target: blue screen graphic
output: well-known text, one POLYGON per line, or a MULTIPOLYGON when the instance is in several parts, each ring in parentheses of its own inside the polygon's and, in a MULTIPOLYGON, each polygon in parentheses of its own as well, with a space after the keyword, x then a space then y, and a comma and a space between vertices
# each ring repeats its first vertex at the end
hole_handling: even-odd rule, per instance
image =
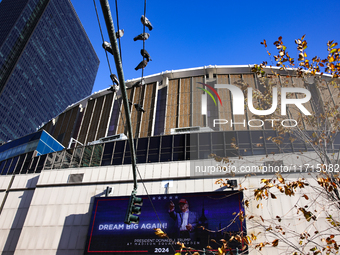
MULTIPOLYGON (((129 201, 129 197, 101 197, 95 198, 88 234, 88 238, 84 254, 117 254, 121 253, 128 254, 173 254, 181 249, 176 243, 179 242, 184 243, 186 247, 191 247, 197 250, 201 250, 209 245, 215 250, 222 245, 214 243, 211 239, 218 241, 222 239, 229 240, 230 236, 237 234, 245 236, 246 232, 245 222, 241 223, 236 214, 244 210, 242 201, 243 199, 243 193, 238 191, 229 191, 225 192, 170 194, 150 195, 150 197, 136 195, 143 198, 142 212, 139 216, 139 223, 130 225, 124 224, 125 216, 129 201), (169 238, 160 238, 155 233, 155 228, 160 228, 167 234, 169 238), (188 211, 186 215, 182 213, 179 201, 188 205, 188 211), (175 207, 172 211, 170 205, 172 202, 175 207), (191 227, 187 227, 188 223, 191 227)), ((242 244, 232 241, 227 245, 233 250, 242 248, 242 244)))

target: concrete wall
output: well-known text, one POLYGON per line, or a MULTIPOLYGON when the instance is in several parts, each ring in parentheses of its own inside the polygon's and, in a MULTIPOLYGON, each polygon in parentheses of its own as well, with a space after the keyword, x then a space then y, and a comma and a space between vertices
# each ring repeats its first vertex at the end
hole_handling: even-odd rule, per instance
MULTIPOLYGON (((40 174, 17 175, 14 179, 7 198, 0 216, 0 249, 4 255, 11 254, 21 255, 26 254, 43 255, 58 254, 83 254, 85 246, 86 238, 94 197, 99 196, 104 196, 107 185, 113 187, 113 193, 109 196, 130 196, 133 187, 131 165, 122 166, 96 167, 44 171, 40 174), (83 173, 84 175, 82 183, 73 184, 68 182, 69 174, 83 173)), ((208 192, 220 190, 220 186, 214 183, 218 176, 213 176, 209 178, 190 178, 190 162, 181 162, 160 163, 139 165, 139 170, 149 194, 179 193, 194 192, 208 192), (167 180, 172 180, 168 188, 163 187, 167 180)), ((281 196, 280 192, 276 192, 277 200, 272 199, 261 201, 262 205, 257 208, 257 202, 251 202, 247 213, 248 217, 253 214, 260 220, 259 214, 266 220, 275 219, 275 215, 285 215, 283 223, 295 230, 314 229, 320 229, 326 225, 320 221, 313 225, 297 219, 296 209, 292 210, 296 201, 300 199, 297 195, 293 197, 281 196)), ((254 189, 259 187, 260 178, 252 177, 246 179, 235 177, 243 186, 248 188, 244 193, 245 198, 252 196, 254 189)), ((0 176, 0 202, 3 200, 12 176, 0 176)), ((280 243, 279 247, 264 249, 261 254, 277 254, 284 252, 286 248, 285 244, 280 243)), ((247 221, 247 232, 256 234, 264 229, 247 221)), ((274 240, 274 238, 267 234, 259 237, 259 241, 274 240)), ((139 182, 138 195, 147 194, 141 182, 139 182)), ((315 207, 327 205, 321 201, 320 205, 315 202, 315 207)), ((308 196, 313 197, 311 191, 304 191, 308 196)), ((295 237, 291 236, 293 243, 298 241, 295 237)), ((250 250, 250 254, 257 254, 256 250, 250 250)), ((320 214, 320 219, 326 216, 320 214)), ((296 179, 297 175, 291 177, 296 179)))

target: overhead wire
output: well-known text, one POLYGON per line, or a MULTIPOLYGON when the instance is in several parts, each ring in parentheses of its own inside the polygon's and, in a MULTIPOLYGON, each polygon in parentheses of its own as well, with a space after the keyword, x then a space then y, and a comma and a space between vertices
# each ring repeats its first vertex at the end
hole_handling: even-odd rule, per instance
MULTIPOLYGON (((137 169, 136 169, 139 176, 140 180, 142 183, 145 191, 150 202, 154 212, 160 224, 161 227, 162 225, 162 223, 159 217, 156 209, 148 192, 147 188, 143 179, 137 166, 137 169)), ((144 94, 145 92, 145 87, 142 82, 144 77, 144 68, 142 68, 141 84, 140 91, 140 95, 139 102, 137 103, 141 103, 142 99, 143 89, 141 88, 144 88, 144 94)), ((144 15, 143 30, 143 34, 145 34, 145 28, 146 10, 146 0, 144 0, 144 15)), ((170 241, 170 246, 176 254, 176 250, 170 241)), ((143 40, 143 50, 145 50, 145 40, 143 40)), ((143 56, 143 62, 145 59, 144 54, 143 56)), ((170 239, 166 234, 166 237, 170 240, 170 239)), ((164 233, 166 232, 162 230, 164 233)))
MULTIPOLYGON (((143 179, 139 171, 138 167, 137 166, 137 171, 144 188, 152 207, 160 224, 161 225, 163 224, 162 223, 155 208, 147 189, 143 179)), ((95 2, 95 0, 93 0, 97 18, 98 23, 100 30, 103 44, 105 42, 101 26, 97 8, 95 2)), ((119 30, 119 26, 118 7, 117 0, 115 2, 116 6, 117 24, 118 32, 119 30)), ((108 56, 107 51, 105 50, 108 65, 110 72, 111 76, 112 72, 108 56)), ((120 102, 116 98, 116 92, 114 92, 114 100, 118 102, 120 110, 122 106, 120 102)), ((144 2, 144 21, 145 21, 146 15, 146 0, 144 2)), ((120 38, 118 38, 119 42, 119 46, 120 56, 122 59, 121 47, 120 38)), ((176 250, 170 241, 170 246, 176 254, 176 250)), ((142 68, 142 72, 141 81, 142 82, 144 75, 144 68, 142 68)), ((123 122, 123 126, 125 126, 124 119, 122 115, 123 114, 120 114, 123 122)), ((143 24, 143 33, 145 33, 145 22, 143 24)), ((145 40, 143 40, 143 50, 145 50, 145 40)), ((141 88, 140 94, 140 98, 139 102, 141 102, 142 90, 141 88)), ((143 60, 144 62, 145 58, 143 55, 143 60)), ((166 237, 170 239, 168 236, 166 237)))
MULTIPOLYGON (((105 41, 103 34, 103 32, 101 26, 99 17, 97 7, 95 1, 96 0, 93 0, 94 5, 96 13, 98 25, 99 25, 100 33, 101 33, 102 43, 106 42, 105 41)), ((119 105, 119 109, 122 109, 122 106, 120 102, 117 98, 117 92, 112 92, 114 93, 114 97, 113 99, 115 103, 117 101, 119 105)), ((104 49, 108 65, 110 73, 111 76, 112 72, 108 55, 107 51, 104 49)), ((116 1, 116 7, 117 23, 118 32, 119 30, 118 11, 117 4, 117 0, 116 1)), ((119 114, 121 115, 122 123, 123 121, 123 126, 125 126, 125 122, 124 119, 123 114, 119 114)), ((120 56, 122 56, 121 54, 120 39, 119 37, 120 56)))
MULTIPOLYGON (((144 15, 143 30, 143 34, 145 34, 145 27, 146 11, 146 0, 144 0, 144 15)), ((143 50, 145 50, 145 41, 147 40, 143 40, 143 50)), ((142 68, 142 80, 144 76, 144 68, 142 68)), ((145 58, 143 55, 143 60, 144 62, 145 58)))
MULTIPOLYGON (((117 0, 115 0, 116 11, 117 23, 117 28, 118 32, 120 31, 119 24, 118 8, 118 5, 117 0)), ((121 63, 122 61, 122 52, 121 47, 120 36, 118 39, 119 50, 121 59, 121 63)))
MULTIPOLYGON (((142 68, 142 73, 140 83, 141 81, 140 91, 140 95, 139 99, 138 104, 141 104, 142 100, 142 96, 143 92, 142 94, 143 90, 142 87, 144 87, 144 94, 145 92, 145 87, 143 86, 144 72, 144 68, 142 68)), ((145 26, 146 12, 146 0, 144 0, 144 14, 143 31, 143 35, 145 34, 145 30, 146 24, 145 26)), ((147 40, 143 40, 143 52, 145 49, 145 41, 147 40)), ((145 58, 143 55, 143 60, 144 62, 145 58)))
MULTIPOLYGON (((99 17, 97 7, 95 1, 96 0, 93 0, 94 5, 96 13, 98 24, 99 26, 102 39, 103 44, 105 40, 104 39, 104 38, 101 26, 99 17)), ((112 73, 112 72, 108 56, 106 49, 105 52, 108 65, 110 72, 110 76, 112 73)))
MULTIPOLYGON (((160 224, 160 226, 162 226, 162 223, 158 215, 154 205, 149 194, 145 184, 143 180, 139 170, 137 166, 137 172, 139 176, 144 188, 148 198, 155 213, 158 220, 160 224)), ((176 250, 172 244, 172 242, 169 242, 171 247, 176 254, 176 250)), ((171 240, 168 236, 167 234, 166 237, 167 239, 171 240)), ((166 234, 166 232, 162 230, 165 234, 166 234)), ((161 229, 163 228, 159 228, 161 229)))

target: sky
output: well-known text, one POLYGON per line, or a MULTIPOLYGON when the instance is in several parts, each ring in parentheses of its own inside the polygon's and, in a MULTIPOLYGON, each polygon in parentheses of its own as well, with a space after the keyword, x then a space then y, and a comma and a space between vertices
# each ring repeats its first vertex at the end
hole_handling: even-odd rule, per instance
MULTIPOLYGON (((330 1, 326 0, 294 1, 289 0, 283 1, 242 1, 212 0, 208 1, 198 0, 173 0, 169 1, 159 0, 146 0, 146 16, 154 27, 152 31, 145 30, 151 35, 145 42, 145 48, 149 53, 152 59, 144 70, 144 76, 160 73, 169 70, 174 70, 215 65, 238 65, 259 64, 265 61, 271 62, 265 48, 259 43, 265 39, 271 52, 276 53, 273 44, 281 35, 284 44, 292 58, 297 56, 295 40, 305 35, 308 44, 307 53, 308 57, 318 56, 324 59, 327 55, 327 42, 333 40, 340 43, 340 21, 339 17, 340 5, 340 0, 330 1)), ((117 0, 120 29, 124 29, 124 35, 121 39, 122 59, 125 81, 141 77, 143 71, 134 69, 143 59, 139 51, 143 48, 143 41, 133 41, 133 38, 143 32, 143 26, 140 19, 144 12, 144 0, 117 0)), ((99 68, 93 89, 93 93, 107 88, 111 85, 110 73, 105 53, 102 47, 102 40, 93 0, 71 0, 89 38, 100 60, 99 68)), ((109 40, 99 0, 95 0, 105 41, 109 40)), ((116 32, 117 28, 116 4, 114 0, 109 0, 110 7, 116 32)), ((111 67, 113 73, 117 74, 113 56, 109 55, 109 59, 111 67)))

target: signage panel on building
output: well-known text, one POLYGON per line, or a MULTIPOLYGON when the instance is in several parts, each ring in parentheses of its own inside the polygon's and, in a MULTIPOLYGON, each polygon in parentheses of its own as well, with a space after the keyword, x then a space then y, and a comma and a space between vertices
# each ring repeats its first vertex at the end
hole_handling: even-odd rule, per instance
MULTIPOLYGON (((187 247, 191 247, 195 250, 201 250, 210 245, 214 251, 221 247, 221 239, 229 240, 231 236, 238 234, 241 236, 246 236, 246 229, 245 222, 241 223, 237 215, 240 211, 244 212, 242 200, 243 200, 243 193, 238 191, 225 191, 223 192, 195 193, 175 194, 164 194, 145 196, 139 196, 143 198, 142 212, 139 216, 139 223, 130 225, 124 224, 124 220, 129 201, 129 197, 101 197, 95 198, 85 251, 85 254, 117 254, 121 253, 134 254, 173 254, 180 251, 180 247, 176 242, 181 242, 187 247), (162 229, 168 236, 161 238, 155 234, 156 227, 162 229), (219 244, 215 243, 212 239, 216 240, 219 244), (184 209, 188 206, 188 210, 184 209)), ((232 250, 241 249, 243 245, 236 241, 232 241, 227 244, 232 250)))

